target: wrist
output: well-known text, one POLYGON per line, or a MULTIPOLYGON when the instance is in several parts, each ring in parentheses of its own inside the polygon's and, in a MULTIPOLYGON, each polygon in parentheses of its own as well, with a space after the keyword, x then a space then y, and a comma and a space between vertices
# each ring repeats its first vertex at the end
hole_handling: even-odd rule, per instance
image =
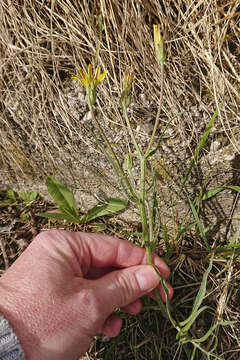
MULTIPOLYGON (((30 333, 27 326, 29 318, 31 315, 28 310, 28 305, 27 307, 25 301, 19 292, 6 286, 2 283, 1 278, 0 283, 0 315, 2 315, 7 323, 8 323, 9 327, 16 338, 20 348, 22 349, 22 353, 25 354, 26 358, 29 359, 34 360, 33 354, 32 350, 36 347, 36 342, 33 337, 30 333)), ((23 357, 19 357, 19 359, 24 359, 24 354, 23 357)))
POLYGON ((23 350, 20 344, 18 339, 9 323, 4 317, 0 315, 0 356, 2 360, 9 360, 7 359, 16 360, 24 360, 25 358, 23 350))

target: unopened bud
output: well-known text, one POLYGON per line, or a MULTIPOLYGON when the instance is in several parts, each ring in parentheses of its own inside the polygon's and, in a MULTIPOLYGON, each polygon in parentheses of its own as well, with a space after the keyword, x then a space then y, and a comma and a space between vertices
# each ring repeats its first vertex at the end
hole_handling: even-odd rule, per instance
POLYGON ((156 57, 157 61, 160 65, 164 65, 163 64, 166 59, 166 56, 164 43, 160 30, 160 26, 159 24, 157 25, 153 25, 154 37, 154 42, 156 57))
POLYGON ((123 90, 122 92, 120 101, 121 105, 127 108, 128 108, 131 102, 131 96, 132 84, 134 80, 134 75, 133 71, 131 74, 127 69, 126 71, 122 81, 123 85, 123 90))
POLYGON ((127 153, 125 156, 124 163, 124 168, 127 170, 131 170, 133 166, 133 158, 131 153, 127 153))

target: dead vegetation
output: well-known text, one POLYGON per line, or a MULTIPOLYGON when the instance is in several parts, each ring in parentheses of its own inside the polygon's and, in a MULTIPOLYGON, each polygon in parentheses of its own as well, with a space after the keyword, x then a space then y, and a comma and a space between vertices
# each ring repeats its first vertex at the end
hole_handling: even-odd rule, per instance
MULTIPOLYGON (((170 118, 178 114, 171 123, 159 153, 153 161, 162 186, 175 186, 175 178, 186 172, 186 166, 210 117, 223 101, 220 113, 200 163, 200 167, 191 180, 191 189, 194 193, 212 166, 216 167, 224 162, 225 166, 215 171, 213 181, 218 185, 228 184, 239 185, 239 168, 240 138, 239 134, 240 72, 240 2, 235 0, 167 1, 122 1, 110 0, 91 1, 41 0, 0 0, 0 60, 1 64, 0 89, 1 94, 0 137, 0 184, 35 190, 41 190, 47 174, 57 176, 77 190, 104 196, 110 185, 116 188, 109 167, 98 153, 85 125, 92 125, 80 86, 69 78, 69 72, 75 72, 79 67, 86 68, 93 58, 97 36, 96 25, 96 15, 102 13, 104 21, 103 41, 100 56, 100 63, 103 69, 109 69, 107 80, 101 86, 99 101, 102 106, 99 114, 104 128, 120 155, 129 147, 119 105, 120 81, 127 66, 135 70, 135 80, 131 122, 143 146, 149 134, 157 108, 159 85, 159 75, 154 57, 152 33, 152 25, 160 22, 166 45, 167 55, 164 97, 161 118, 162 126, 170 118)), ((155 312, 147 312, 136 319, 126 319, 124 332, 112 352, 111 359, 157 359, 160 352, 162 359, 185 359, 184 352, 173 346, 175 333, 155 312)), ((200 242, 194 242, 197 247, 193 249, 191 236, 179 244, 171 263, 175 293, 174 307, 184 298, 188 299, 196 292, 206 265, 200 242)), ((209 284, 214 296, 207 300, 217 311, 218 316, 229 319, 239 319, 239 263, 236 259, 231 263, 220 259, 209 284)), ((238 320, 238 326, 220 330, 218 352, 226 359, 239 359, 239 324, 238 320)), ((235 210, 231 195, 223 210, 220 200, 209 206, 223 226, 224 233, 235 210)), ((103 359, 107 350, 114 343, 98 338, 88 359, 103 359)), ((205 330, 214 317, 207 319, 201 318, 193 331, 205 330)), ((112 233, 123 237, 123 233, 114 227, 112 233)), ((220 227, 212 227, 212 235, 216 235, 220 227)), ((126 229, 125 237, 131 231, 126 229)), ((85 206, 83 199, 80 206, 85 206)))
POLYGON ((63 173, 71 170, 73 178, 79 161, 89 160, 89 142, 83 128, 83 118, 87 111, 80 86, 69 79, 69 72, 86 66, 93 58, 97 35, 96 24, 96 14, 102 13, 104 20, 103 42, 100 57, 102 67, 109 70, 108 80, 102 87, 100 100, 103 106, 103 118, 106 125, 106 130, 120 151, 124 133, 119 106, 120 80, 127 66, 134 69, 136 74, 134 105, 134 127, 140 126, 143 138, 147 136, 145 131, 146 121, 150 123, 156 111, 159 77, 155 62, 152 41, 152 24, 161 22, 167 49, 166 83, 162 113, 162 122, 179 113, 186 112, 175 118, 172 124, 168 145, 174 150, 182 144, 186 153, 191 153, 199 138, 199 134, 220 102, 224 99, 224 105, 214 133, 214 140, 218 140, 221 148, 231 145, 231 154, 239 152, 238 113, 240 99, 239 90, 240 86, 239 19, 240 6, 238 1, 153 1, 149 2, 133 1, 120 2, 103 0, 97 3, 84 1, 2 1, 0 3, 1 25, 1 97, 0 140, 2 177, 16 182, 22 179, 42 177, 50 173, 63 173))

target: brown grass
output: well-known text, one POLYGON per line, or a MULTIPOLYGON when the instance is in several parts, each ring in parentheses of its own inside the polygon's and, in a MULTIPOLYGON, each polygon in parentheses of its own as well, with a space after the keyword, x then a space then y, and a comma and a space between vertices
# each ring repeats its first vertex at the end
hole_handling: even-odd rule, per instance
MULTIPOLYGON (((186 165, 211 115, 223 100, 223 105, 202 159, 205 165, 195 174, 191 184, 193 192, 206 175, 210 167, 216 166, 225 161, 226 167, 218 170, 214 180, 220 185, 228 183, 239 185, 239 160, 240 144, 239 127, 240 81, 240 2, 235 0, 168 1, 114 0, 87 1, 47 0, 0 0, 0 56, 1 66, 0 87, 1 91, 0 144, 0 183, 32 187, 43 184, 46 175, 53 174, 65 180, 76 190, 101 189, 101 194, 105 192, 109 182, 114 184, 109 167, 102 159, 86 130, 86 124, 91 124, 80 85, 70 79, 69 72, 76 72, 79 67, 86 68, 93 58, 97 36, 96 25, 96 15, 102 13, 104 20, 103 44, 100 54, 100 63, 103 69, 109 69, 107 80, 100 87, 99 101, 101 105, 100 116, 105 132, 121 156, 128 148, 127 132, 122 120, 119 102, 121 88, 119 84, 127 66, 134 69, 136 75, 131 120, 139 141, 145 146, 158 105, 159 77, 153 50, 152 25, 160 22, 166 45, 167 54, 165 87, 161 118, 161 127, 172 116, 184 112, 173 120, 154 163, 163 185, 170 185, 175 189, 174 176, 186 172, 186 165), (211 144, 216 141, 221 145, 216 151, 211 151, 211 144), (167 176, 164 167, 169 171, 167 176)), ((157 319, 159 315, 147 313, 135 320, 126 320, 126 335, 117 346, 113 359, 158 359, 157 352, 162 351, 161 359, 185 359, 183 351, 173 347, 175 333, 165 321, 157 319)), ((239 263, 223 262, 227 272, 222 275, 221 260, 211 281, 214 297, 213 302, 219 317, 233 319, 238 316, 239 308, 239 263)), ((199 284, 204 268, 202 261, 201 245, 192 252, 186 244, 179 244, 179 250, 176 254, 176 263, 172 260, 173 280, 176 287, 176 303, 185 296, 190 297, 199 284)), ((239 330, 233 327, 220 330, 218 351, 227 359, 239 359, 239 330)), ((98 339, 92 350, 92 358, 101 359, 109 344, 98 339)), ((222 221, 226 221, 226 210, 222 213, 218 203, 219 211, 215 214, 222 221)), ((228 216, 233 208, 231 202, 228 216)), ((203 318, 202 322, 212 322, 203 318)))
MULTIPOLYGON (((79 94, 80 85, 69 80, 69 71, 75 71, 80 67, 86 68, 87 64, 92 61, 97 36, 96 25, 96 14, 102 13, 105 21, 103 43, 100 59, 101 67, 109 69, 108 81, 102 86, 101 100, 104 105, 104 113, 105 121, 116 130, 121 130, 122 122, 118 104, 120 91, 119 83, 126 67, 134 68, 136 73, 135 94, 135 109, 141 109, 141 113, 137 115, 136 122, 153 116, 156 112, 159 77, 154 57, 152 42, 152 23, 161 23, 167 49, 166 83, 162 115, 162 122, 185 109, 187 113, 175 119, 172 126, 173 137, 177 137, 177 143, 184 142, 185 148, 191 147, 199 139, 199 135, 213 111, 224 98, 225 103, 216 130, 215 138, 219 134, 224 134, 224 145, 232 144, 232 151, 239 152, 238 113, 240 99, 239 86, 239 14, 240 10, 238 1, 153 1, 149 2, 127 1, 123 4, 117 1, 88 2, 84 1, 1 1, 0 3, 1 19, 1 89, 2 107, 0 123, 0 159, 3 169, 17 178, 48 174, 60 166, 66 169, 69 158, 68 152, 79 153, 79 143, 83 138, 81 118, 86 112, 83 95, 79 94)), ((119 142, 115 135, 114 141, 119 142)))

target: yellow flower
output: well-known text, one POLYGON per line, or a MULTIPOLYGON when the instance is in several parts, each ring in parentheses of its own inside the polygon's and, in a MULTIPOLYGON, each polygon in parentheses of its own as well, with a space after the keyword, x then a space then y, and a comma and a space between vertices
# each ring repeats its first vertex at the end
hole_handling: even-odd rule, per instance
POLYGON ((99 83, 104 80, 105 77, 108 71, 108 70, 102 73, 101 72, 100 66, 97 66, 97 67, 93 76, 92 65, 93 64, 89 64, 88 67, 88 73, 86 73, 81 67, 78 71, 80 75, 81 76, 75 75, 77 74, 70 73, 72 77, 72 79, 75 79, 79 81, 85 86, 86 90, 86 100, 90 107, 91 106, 96 102, 96 88, 99 83))
POLYGON ((166 58, 165 48, 164 47, 164 43, 160 30, 160 26, 159 24, 157 25, 153 25, 154 39, 154 43, 156 56, 157 62, 162 66, 166 58))

